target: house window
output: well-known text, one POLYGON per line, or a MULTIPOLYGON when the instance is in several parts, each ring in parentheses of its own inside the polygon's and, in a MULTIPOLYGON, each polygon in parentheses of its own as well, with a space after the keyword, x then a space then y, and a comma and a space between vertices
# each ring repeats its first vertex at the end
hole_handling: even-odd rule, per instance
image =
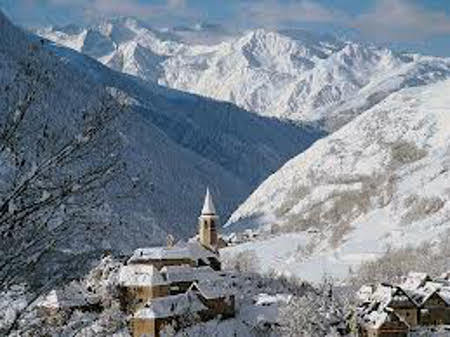
POLYGON ((211 226, 214 226, 215 225, 214 220, 211 220, 211 226))

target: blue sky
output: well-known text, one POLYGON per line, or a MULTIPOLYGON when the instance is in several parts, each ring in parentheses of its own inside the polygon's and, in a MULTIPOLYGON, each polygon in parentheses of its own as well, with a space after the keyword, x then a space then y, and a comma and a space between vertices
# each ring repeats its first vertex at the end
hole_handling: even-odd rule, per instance
POLYGON ((137 17, 155 26, 191 25, 199 22, 220 23, 229 31, 258 27, 278 29, 283 28, 304 28, 314 31, 335 33, 339 35, 390 46, 397 49, 417 51, 428 54, 450 56, 450 0, 58 0, 0 0, 0 6, 13 21, 23 26, 32 27, 47 25, 60 25, 81 22, 88 23, 102 18, 116 16, 132 16, 137 17))

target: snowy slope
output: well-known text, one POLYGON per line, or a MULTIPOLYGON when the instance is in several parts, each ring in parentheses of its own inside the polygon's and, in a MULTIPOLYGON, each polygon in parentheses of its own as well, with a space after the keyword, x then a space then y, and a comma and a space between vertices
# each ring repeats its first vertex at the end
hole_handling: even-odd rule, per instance
MULTIPOLYGON (((127 96, 131 108, 126 110, 117 123, 117 130, 125 147, 124 155, 130 177, 140 176, 137 183, 145 182, 142 192, 133 199, 113 206, 114 210, 124 219, 121 223, 112 225, 107 236, 97 237, 92 233, 75 233, 80 239, 69 238, 66 244, 79 249, 84 237, 94 238, 96 248, 131 249, 139 246, 161 243, 169 231, 181 238, 195 233, 197 219, 205 189, 208 184, 215 196, 219 210, 224 219, 261 181, 288 159, 304 149, 320 135, 314 132, 274 120, 259 117, 228 103, 223 103, 161 87, 132 76, 115 72, 92 59, 67 48, 56 47, 33 36, 28 36, 10 23, 0 13, 0 34, 1 48, 0 79, 2 84, 10 82, 15 71, 32 59, 36 60, 42 69, 47 69, 54 75, 53 82, 58 84, 51 87, 38 108, 47 107, 42 118, 53 120, 56 126, 74 121, 79 112, 97 101, 99 96, 105 94, 105 88, 119 90, 127 96)), ((118 38, 127 36, 125 31, 114 31, 118 38)), ((118 180, 117 185, 126 183, 118 180)), ((92 49, 98 44, 92 42, 92 49)))
POLYGON ((234 38, 223 37, 222 42, 203 44, 182 41, 176 30, 163 34, 131 18, 109 21, 95 27, 72 29, 57 28, 40 31, 40 35, 96 58, 109 67, 173 88, 231 102, 250 111, 263 115, 304 122, 317 122, 328 130, 335 130, 400 88, 422 85, 450 77, 450 60, 441 58, 398 54, 386 49, 338 40, 329 36, 318 36, 301 30, 290 30, 277 32, 260 29, 246 32, 234 38))
POLYGON ((342 276, 363 260, 373 258, 384 252, 387 246, 397 247, 409 244, 415 245, 425 241, 431 243, 439 238, 450 226, 450 99, 448 95, 450 84, 448 80, 431 85, 401 90, 364 113, 333 134, 317 142, 309 149, 287 163, 277 172, 268 178, 234 213, 227 224, 232 231, 248 227, 272 227, 272 232, 291 232, 265 240, 252 242, 228 249, 223 253, 232 254, 246 249, 257 250, 265 269, 274 268, 278 270, 317 280, 323 272, 342 276))

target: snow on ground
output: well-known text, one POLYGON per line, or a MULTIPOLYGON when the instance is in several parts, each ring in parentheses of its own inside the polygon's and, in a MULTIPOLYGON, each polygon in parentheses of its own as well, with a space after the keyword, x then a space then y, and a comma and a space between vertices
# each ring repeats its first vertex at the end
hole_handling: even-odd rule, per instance
POLYGON ((312 280, 318 280, 324 272, 337 277, 345 277, 350 268, 354 268, 362 261, 376 257, 383 253, 388 246, 397 247, 437 242, 450 227, 450 97, 446 94, 450 89, 450 80, 427 86, 405 89, 393 95, 360 116, 335 133, 319 141, 304 153, 291 160, 262 184, 234 213, 227 224, 229 231, 239 230, 253 224, 259 226, 273 226, 289 231, 297 231, 301 234, 284 234, 268 240, 256 241, 223 250, 223 254, 232 254, 247 249, 254 250, 259 257, 263 272, 272 269, 312 280), (320 229, 318 240, 301 233, 312 225, 320 229))
POLYGON ((23 285, 17 285, 10 288, 0 292, 0 331, 9 327, 13 323, 17 316, 23 309, 27 307, 28 303, 28 298, 25 286, 23 285))

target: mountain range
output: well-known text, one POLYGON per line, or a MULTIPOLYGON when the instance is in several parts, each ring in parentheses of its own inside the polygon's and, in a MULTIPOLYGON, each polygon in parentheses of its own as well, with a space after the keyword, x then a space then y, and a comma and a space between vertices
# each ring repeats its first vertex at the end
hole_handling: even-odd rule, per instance
MULTIPOLYGON (((61 243, 78 250, 89 238, 95 237, 93 247, 122 251, 162 243, 169 232, 181 239, 196 233, 196 225, 206 187, 210 187, 215 196, 218 208, 224 219, 271 173, 275 172, 286 160, 305 149, 324 133, 311 128, 256 115, 234 105, 163 87, 140 78, 112 70, 93 59, 68 48, 57 46, 33 34, 25 32, 11 24, 5 16, 0 15, 0 33, 2 64, 0 75, 2 85, 10 82, 15 73, 33 61, 37 67, 52 74, 53 85, 48 88, 38 107, 42 111, 41 118, 52 121, 55 128, 83 110, 91 108, 95 101, 111 92, 119 93, 126 97, 128 107, 119 118, 116 127, 124 148, 123 154, 129 177, 138 178, 136 184, 145 183, 134 199, 117 205, 111 200, 112 211, 120 216, 121 222, 110 227, 107 235, 101 235, 94 229, 86 234, 75 229, 76 236, 66 234, 61 243)), ((125 182, 118 181, 118 186, 125 182)))
MULTIPOLYGON (((137 20, 128 17, 106 21, 96 26, 82 27, 49 28, 38 32, 42 36, 90 56, 111 68, 126 73, 172 88, 232 103, 257 114, 298 122, 314 123, 329 132, 334 131, 361 113, 402 88, 423 85, 447 78, 450 72, 450 63, 449 59, 414 54, 398 53, 371 45, 341 40, 329 35, 320 35, 300 30, 273 31, 262 29, 247 31, 232 37, 223 37, 221 42, 200 44, 191 41, 186 42, 176 29, 160 32, 137 20)), ((212 25, 189 31, 215 36, 218 28, 212 25)))
POLYGON ((379 256, 389 247, 438 241, 450 226, 449 211, 449 158, 450 115, 446 93, 449 89, 450 59, 397 52, 374 46, 296 30, 272 31, 261 29, 244 32, 216 43, 202 43, 181 38, 175 30, 158 31, 134 19, 122 18, 87 27, 57 27, 40 30, 36 33, 56 44, 45 42, 44 50, 74 78, 99 86, 116 88, 132 99, 132 111, 120 127, 127 144, 129 165, 139 171, 147 170, 153 184, 151 192, 122 211, 130 216, 128 227, 114 229, 115 237, 130 236, 125 241, 131 246, 161 240, 168 231, 185 236, 194 233, 194 224, 203 191, 208 184, 217 196, 220 212, 226 217, 236 209, 226 224, 227 231, 241 231, 251 228, 267 234, 261 239, 224 250, 224 255, 255 249, 265 270, 273 269, 316 280, 323 273, 344 276, 362 261, 379 256), (151 226, 157 230, 148 237, 138 237, 151 226), (190 222, 185 228, 178 224, 190 222))

